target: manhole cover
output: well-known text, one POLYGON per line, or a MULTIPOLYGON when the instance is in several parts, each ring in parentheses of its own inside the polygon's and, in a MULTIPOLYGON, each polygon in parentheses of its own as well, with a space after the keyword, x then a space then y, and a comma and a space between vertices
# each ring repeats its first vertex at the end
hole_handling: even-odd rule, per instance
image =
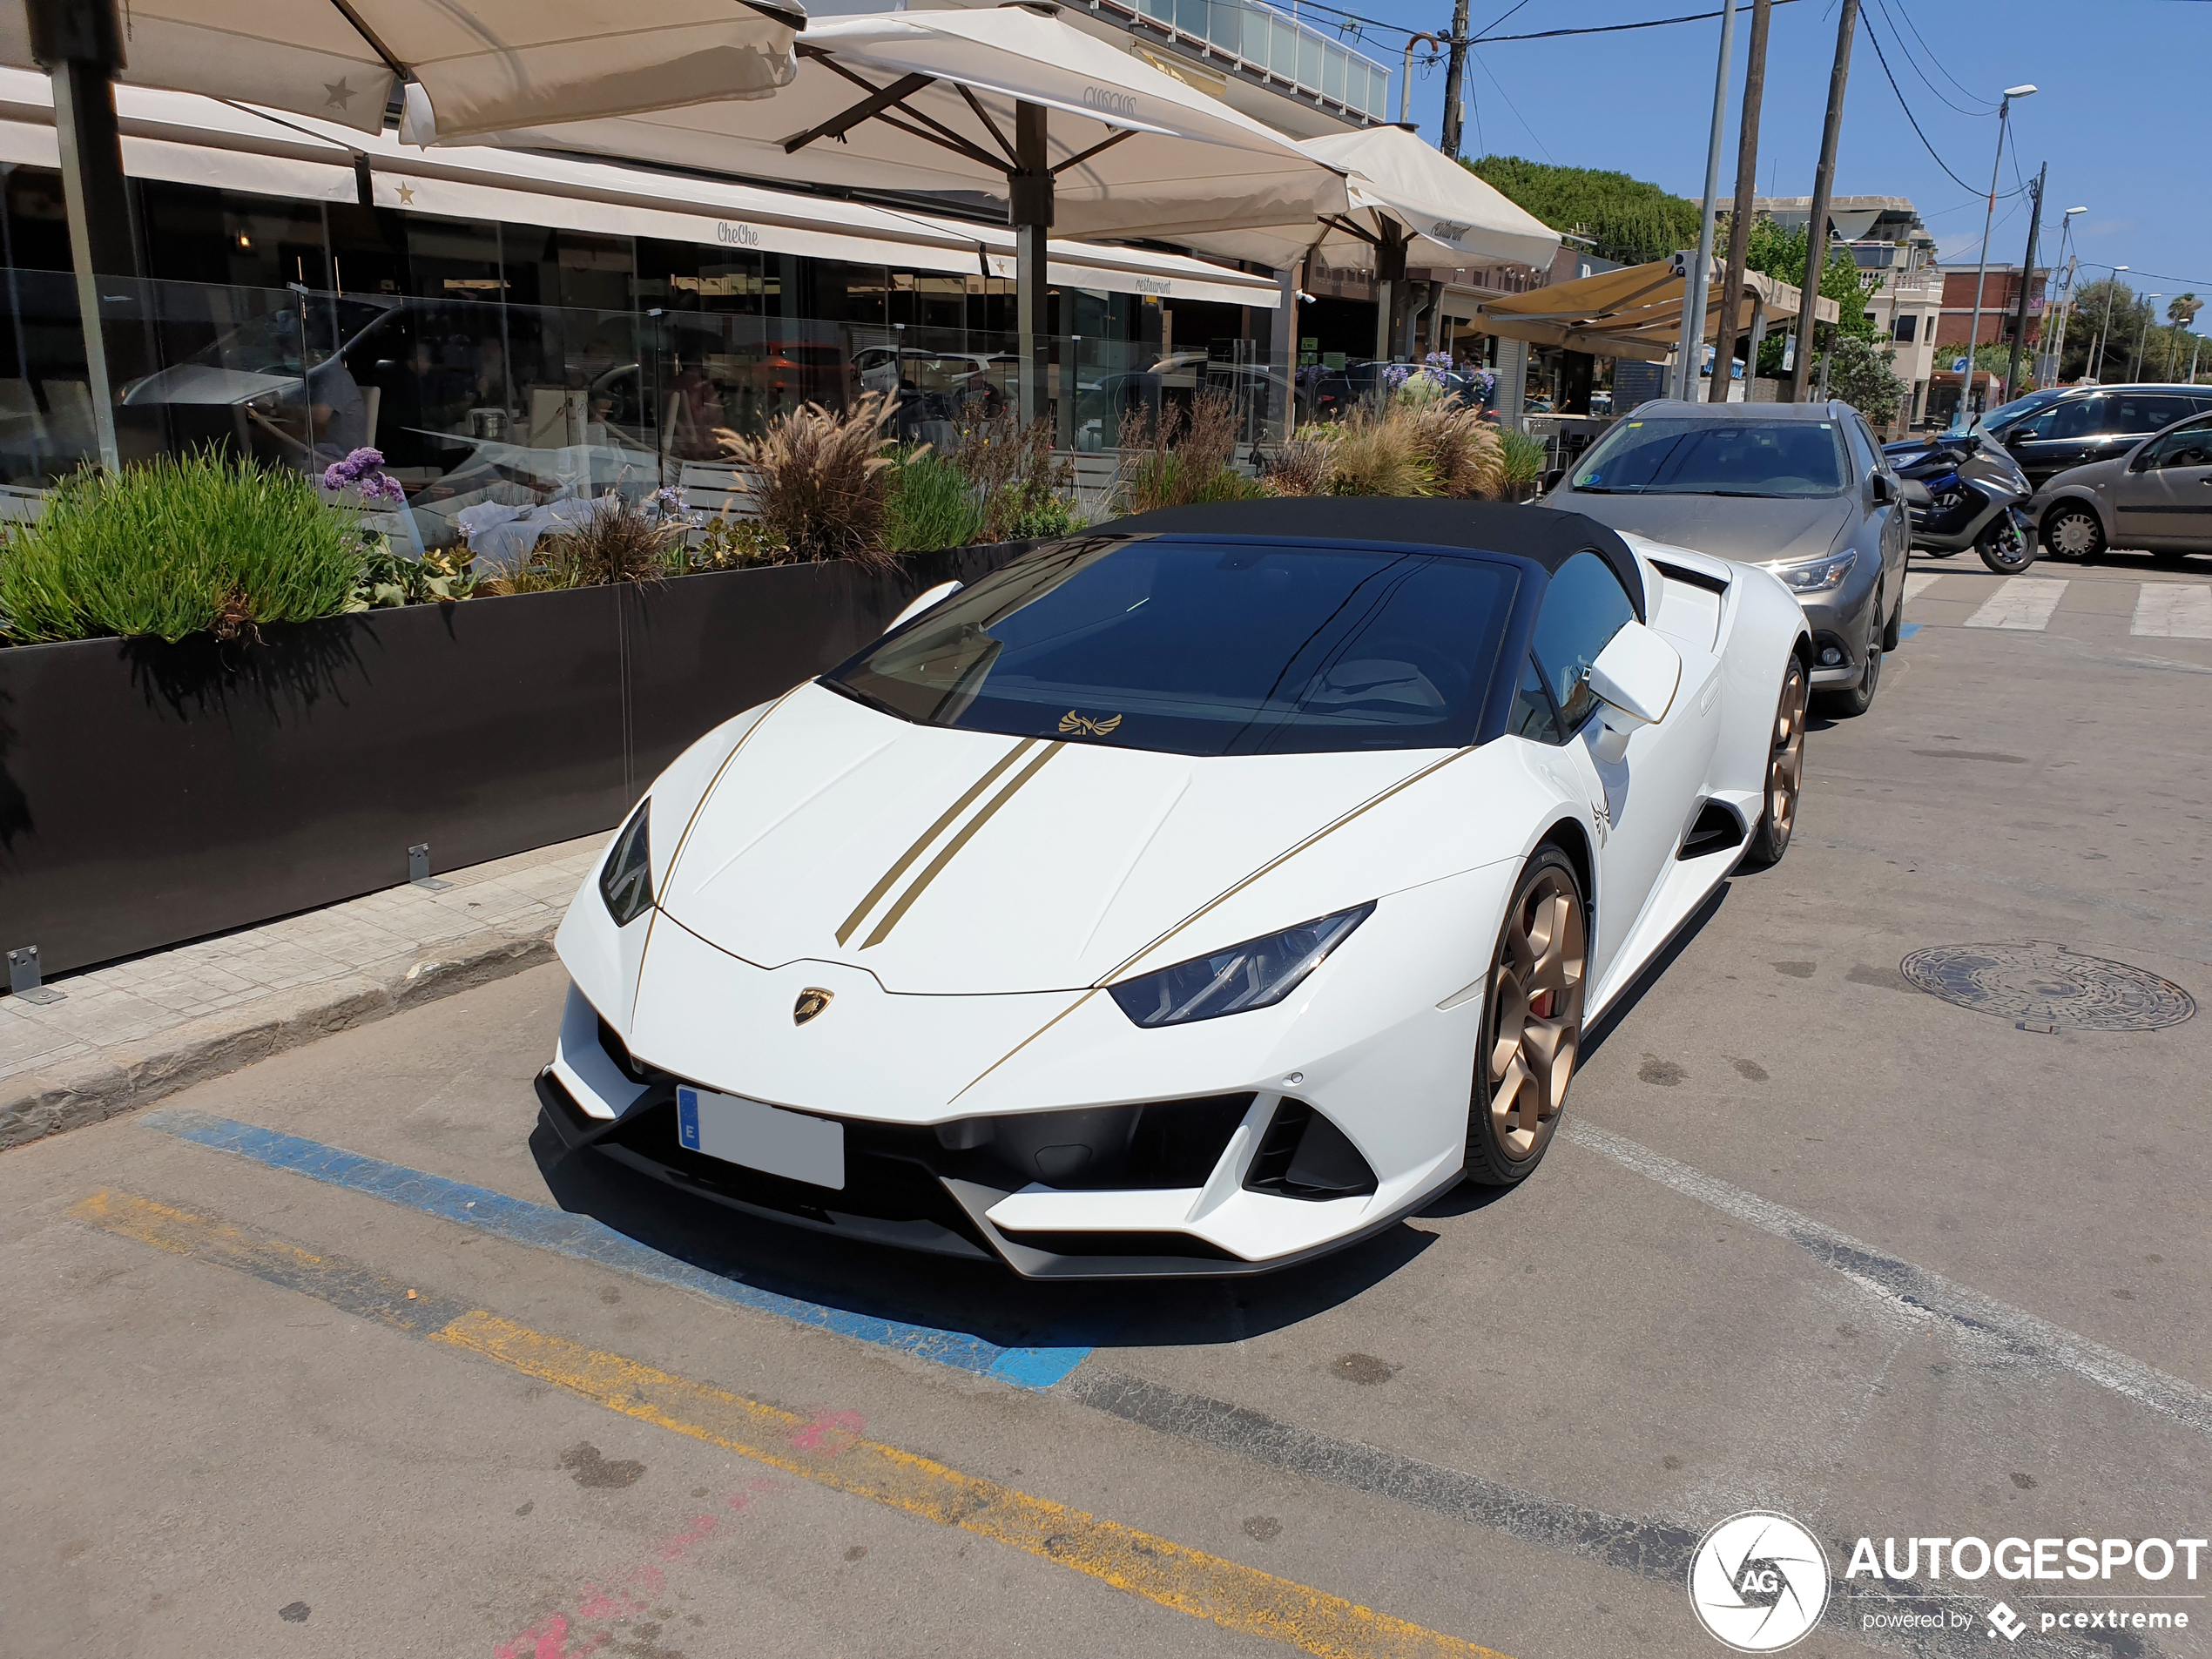
POLYGON ((2068 1029, 2114 1032, 2160 1029, 2186 1022, 2196 1012, 2194 999, 2181 987, 2137 967, 2080 954, 2046 941, 2022 944, 1968 944, 1922 949, 1905 956, 1898 966, 1903 975, 1921 988, 1955 1005, 2017 1022, 2030 1029, 2068 1029))

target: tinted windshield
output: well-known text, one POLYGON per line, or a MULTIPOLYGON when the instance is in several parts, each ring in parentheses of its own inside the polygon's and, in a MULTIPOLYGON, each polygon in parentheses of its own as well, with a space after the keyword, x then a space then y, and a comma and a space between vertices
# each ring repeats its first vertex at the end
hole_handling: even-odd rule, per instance
POLYGON ((826 676, 826 682, 886 711, 923 724, 1197 755, 1461 746, 1473 741, 1520 577, 1514 565, 1478 556, 1094 537, 1065 543, 989 576, 826 676))
POLYGON ((1972 429, 1985 435, 1992 435, 1993 431, 2055 401, 2063 395, 2062 388, 2037 389, 1988 411, 1975 422, 1972 429))
POLYGON ((1572 489, 1594 493, 1730 495, 1771 497, 1828 496, 1845 488, 1845 464, 1839 435, 1831 422, 1689 420, 1660 417, 1626 420, 1615 426, 1573 473, 1572 489))

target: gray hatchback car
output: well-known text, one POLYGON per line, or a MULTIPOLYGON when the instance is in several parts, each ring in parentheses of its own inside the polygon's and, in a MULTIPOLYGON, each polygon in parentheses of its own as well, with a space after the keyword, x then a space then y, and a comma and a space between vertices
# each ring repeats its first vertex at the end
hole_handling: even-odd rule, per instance
POLYGON ((2168 428, 2119 455, 2060 473, 2045 484, 2030 505, 2043 545, 2054 556, 2086 562, 2096 559, 2109 547, 2147 550, 2160 562, 2173 562, 2189 553, 2212 552, 2212 415, 2200 415, 2168 428))
POLYGON ((1716 405, 1655 400, 1619 421, 1547 491, 1543 504, 1586 515, 1618 529, 1769 569, 1797 594, 1812 633, 1816 659, 1812 686, 1832 713, 1863 713, 1876 692, 1884 654, 1898 644, 1911 525, 1899 482, 1859 414, 1845 403, 1716 405))

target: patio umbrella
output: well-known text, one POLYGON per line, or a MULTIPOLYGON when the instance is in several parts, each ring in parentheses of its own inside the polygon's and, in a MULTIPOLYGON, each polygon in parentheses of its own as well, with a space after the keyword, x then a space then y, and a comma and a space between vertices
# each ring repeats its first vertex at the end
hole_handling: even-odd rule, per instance
POLYGON ((856 16, 813 24, 799 46, 794 81, 765 101, 693 104, 650 113, 509 130, 496 142, 584 151, 727 173, 893 191, 981 193, 1004 200, 1018 237, 1017 295, 1024 418, 1034 418, 1044 407, 1045 231, 1072 238, 1150 237, 1188 244, 1205 230, 1313 219, 1349 207, 1341 174, 1268 127, 1055 17, 1021 6, 856 16))
MULTIPOLYGON (((425 90, 443 132, 455 136, 527 122, 607 115, 710 98, 763 98, 792 78, 793 37, 806 22, 799 0, 131 0, 116 80, 226 98, 325 118, 370 133, 380 132, 395 80, 411 78, 425 90)), ((25 7, 0 6, 0 64, 36 68, 25 7)))
POLYGON ((1381 126, 1303 140, 1299 149, 1348 174, 1349 201, 1347 212, 1251 229, 1226 227, 1195 236, 1190 245, 1202 251, 1256 260, 1283 269, 1331 251, 1366 251, 1386 292, 1379 294, 1378 356, 1396 336, 1395 312, 1402 310, 1407 264, 1448 267, 1507 263, 1545 268, 1561 243, 1558 234, 1476 175, 1399 126, 1381 126))
MULTIPOLYGON (((1678 348, 1683 328, 1686 274, 1672 260, 1626 267, 1486 302, 1477 308, 1480 326, 1490 334, 1617 359, 1662 362, 1678 348)), ((1777 311, 1794 317, 1800 300, 1797 288, 1758 272, 1747 270, 1739 314, 1728 331, 1730 338, 1749 327, 1756 339, 1764 334, 1765 317, 1777 311)), ((1709 287, 1704 338, 1720 339, 1724 263, 1716 261, 1709 287)), ((1817 320, 1834 322, 1838 314, 1834 300, 1817 300, 1817 320)))

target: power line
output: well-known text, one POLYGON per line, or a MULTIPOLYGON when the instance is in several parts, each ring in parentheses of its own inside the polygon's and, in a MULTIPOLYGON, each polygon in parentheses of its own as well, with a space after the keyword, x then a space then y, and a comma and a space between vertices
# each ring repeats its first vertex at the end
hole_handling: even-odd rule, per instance
MULTIPOLYGON (((1627 24, 1568 28, 1507 36, 1483 36, 1475 37, 1486 44, 1544 39, 1633 30, 1716 19, 1724 15, 1720 10, 1627 24)), ((1771 0, 1776 6, 1794 3, 1797 0, 1771 0)))
MULTIPOLYGON (((1980 102, 1980 96, 1958 80, 1944 64, 1942 55, 1935 51, 1920 34, 1906 10, 1905 0, 1896 0, 1897 11, 1922 48, 1946 78, 1965 96, 1980 102)), ((1961 111, 1967 114, 1984 115, 1994 112, 1995 105, 1990 105, 1978 111, 1961 111)), ((1885 16, 1889 16, 1885 8, 1885 16)))
POLYGON ((1941 102, 1956 111, 1971 118, 1994 113, 1994 106, 1979 109, 1968 108, 1955 102, 1931 80, 1907 44, 1895 20, 1881 0, 1872 0, 1872 3, 1882 11, 1904 59, 1931 92, 1941 102))
POLYGON ((1878 31, 1873 28, 1871 16, 1863 13, 1870 40, 1874 46, 1878 62, 1912 130, 1938 166, 1957 185, 1979 195, 1983 193, 1975 185, 1962 179, 1946 163, 1925 134, 1897 83, 1883 51, 1878 31))
POLYGON ((1489 78, 1507 106, 1521 122, 1544 156, 1548 163, 1556 165, 1537 132, 1521 112, 1494 76, 1471 51, 1467 59, 1481 67, 1486 77, 1489 78))

